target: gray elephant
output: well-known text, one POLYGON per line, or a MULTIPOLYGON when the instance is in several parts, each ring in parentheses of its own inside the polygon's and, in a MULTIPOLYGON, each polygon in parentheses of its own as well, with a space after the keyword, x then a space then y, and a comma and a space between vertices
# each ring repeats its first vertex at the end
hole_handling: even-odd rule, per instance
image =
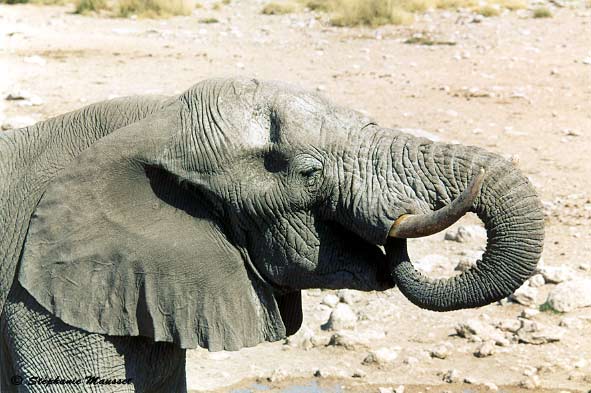
POLYGON ((29 127, 0 134, 0 375, 2 391, 104 391, 185 392, 185 349, 199 347, 214 350, 236 350, 266 341, 277 341, 297 331, 302 321, 300 290, 308 288, 350 288, 367 291, 397 287, 419 307, 440 311, 482 306, 508 296, 533 273, 543 247, 543 217, 540 202, 527 178, 502 158, 475 147, 436 143, 381 126, 357 112, 333 105, 320 96, 278 83, 243 79, 205 80, 178 96, 118 99, 92 105, 29 127), (447 279, 431 279, 414 269, 406 252, 406 238, 430 235, 452 224, 469 210, 477 213, 487 227, 488 241, 482 260, 463 274, 447 279))

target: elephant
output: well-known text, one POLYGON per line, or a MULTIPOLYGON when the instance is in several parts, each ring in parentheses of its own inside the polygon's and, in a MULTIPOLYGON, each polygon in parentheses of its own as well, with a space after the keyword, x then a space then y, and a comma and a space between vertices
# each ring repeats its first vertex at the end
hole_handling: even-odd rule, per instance
POLYGON ((479 307, 508 297, 533 274, 543 248, 544 220, 540 200, 528 178, 506 159, 477 147, 435 142, 382 126, 362 113, 334 104, 321 95, 285 83, 244 78, 205 79, 176 97, 148 96, 112 99, 23 128, 0 133, 0 379, 2 391, 100 391, 185 392, 185 349, 203 347, 211 351, 232 350, 280 340, 298 331, 303 319, 301 290, 316 288, 382 291, 396 286, 414 305, 437 312, 479 307), (407 239, 430 235, 448 227, 469 211, 477 214, 487 228, 487 249, 473 267, 451 278, 433 278, 415 269, 407 252, 407 239))

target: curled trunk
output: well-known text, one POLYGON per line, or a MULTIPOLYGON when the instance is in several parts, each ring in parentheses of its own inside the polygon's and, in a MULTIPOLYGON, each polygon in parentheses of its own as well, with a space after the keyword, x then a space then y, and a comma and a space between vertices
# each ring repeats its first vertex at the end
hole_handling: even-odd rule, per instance
POLYGON ((541 203, 528 179, 509 163, 499 157, 476 148, 436 144, 419 144, 409 147, 417 152, 417 161, 412 163, 413 169, 426 182, 436 182, 425 200, 433 210, 450 203, 467 187, 471 179, 478 175, 481 166, 486 172, 479 196, 475 199, 472 209, 484 223, 487 233, 487 246, 481 260, 470 269, 457 276, 444 279, 433 279, 416 270, 406 255, 406 239, 389 239, 386 245, 387 254, 393 262, 392 276, 403 294, 416 305, 435 311, 445 311, 482 306, 504 298, 512 293, 532 275, 542 251, 544 233, 541 203))

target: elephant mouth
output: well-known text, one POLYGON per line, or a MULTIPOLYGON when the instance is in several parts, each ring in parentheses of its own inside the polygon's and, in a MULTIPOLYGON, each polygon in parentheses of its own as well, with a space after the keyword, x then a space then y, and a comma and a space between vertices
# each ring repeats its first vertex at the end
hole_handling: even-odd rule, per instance
POLYGON ((398 239, 413 238, 428 236, 439 232, 449 227, 470 211, 481 189, 484 179, 485 172, 482 168, 478 175, 474 177, 466 189, 448 205, 440 209, 427 214, 420 215, 408 214, 402 215, 393 223, 388 234, 388 238, 398 239))

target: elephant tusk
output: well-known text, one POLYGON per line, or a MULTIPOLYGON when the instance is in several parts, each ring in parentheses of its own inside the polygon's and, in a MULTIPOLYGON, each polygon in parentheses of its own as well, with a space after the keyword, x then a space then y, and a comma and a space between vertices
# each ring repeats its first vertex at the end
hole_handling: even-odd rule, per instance
POLYGON ((437 233, 449 227, 457 221, 471 209, 483 183, 485 170, 481 167, 479 174, 474 177, 466 189, 455 199, 448 205, 436 211, 426 214, 405 214, 400 216, 393 224, 389 232, 389 237, 398 238, 413 238, 427 236, 437 233))

